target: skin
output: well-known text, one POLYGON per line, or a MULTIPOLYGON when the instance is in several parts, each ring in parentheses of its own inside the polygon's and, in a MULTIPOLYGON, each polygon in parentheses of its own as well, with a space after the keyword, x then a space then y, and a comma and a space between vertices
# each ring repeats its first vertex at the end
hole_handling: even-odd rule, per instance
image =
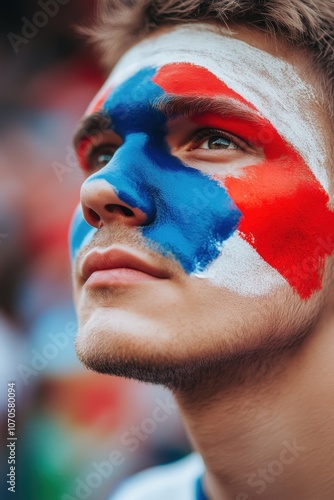
MULTIPOLYGON (((331 500, 334 493, 334 482, 330 465, 333 457, 333 356, 334 352, 333 329, 333 234, 326 229, 333 220, 328 205, 324 223, 316 229, 325 233, 321 256, 315 254, 314 259, 325 266, 312 285, 305 285, 307 278, 291 279, 291 269, 265 293, 238 293, 233 288, 233 283, 222 286, 212 281, 205 273, 218 256, 210 246, 205 247, 204 257, 198 258, 200 248, 207 244, 207 225, 217 218, 216 197, 197 210, 193 224, 184 222, 183 213, 168 209, 181 192, 186 198, 185 185, 217 187, 227 226, 219 226, 214 234, 222 244, 235 234, 242 201, 240 187, 251 168, 268 174, 274 190, 260 203, 277 206, 276 215, 284 199, 275 190, 280 174, 275 156, 261 141, 249 145, 230 134, 217 142, 217 134, 193 139, 204 115, 171 117, 160 129, 158 114, 152 126, 145 109, 156 87, 147 87, 122 115, 116 91, 126 98, 126 81, 112 89, 107 86, 91 108, 92 113, 102 106, 107 115, 113 112, 113 131, 109 123, 88 139, 77 143, 78 155, 87 177, 81 192, 81 202, 86 223, 78 211, 72 229, 74 292, 80 327, 76 344, 79 357, 88 367, 98 371, 167 385, 173 390, 194 448, 200 452, 206 464, 205 489, 212 500, 263 498, 270 500, 294 498, 331 500), (129 282, 125 279, 111 285, 86 286, 81 267, 89 252, 109 248, 128 249, 160 269, 165 279, 129 282), (169 168, 156 173, 149 165, 156 165, 154 154, 146 158, 144 146, 137 138, 158 136, 152 144, 169 168), (279 466, 280 474, 273 475, 268 468, 281 454, 287 443, 299 445, 294 460, 279 466), (181 233, 163 240, 163 229, 170 217, 172 229, 181 228, 181 233), (192 244, 183 247, 179 241, 189 233, 192 244), (159 183, 162 178, 168 186, 168 198, 159 183), (226 189, 235 204, 226 203, 226 189), (175 168, 175 175, 167 177, 166 171, 175 168), (166 217, 158 224, 161 213, 166 217), (193 265, 196 257, 199 269, 193 265)), ((269 40, 261 34, 238 27, 228 37, 242 41, 292 65, 304 81, 308 73, 304 58, 294 50, 269 40)), ((312 123, 317 131, 314 148, 324 144, 323 170, 328 174, 332 159, 330 155, 330 125, 319 101, 312 100, 312 123)), ((301 159, 293 160, 294 150, 286 150, 286 161, 294 165, 288 185, 300 186, 305 174, 317 194, 326 197, 326 191, 310 173, 311 167, 305 171, 301 159)), ((305 206, 318 210, 314 196, 310 195, 305 206)), ((306 95, 295 96, 301 108, 307 105, 306 95)), ((265 272, 273 270, 282 277, 283 270, 271 264, 265 272)), ((128 83, 143 88, 142 76, 128 83)), ((260 194, 259 183, 242 188, 256 191, 260 194)), ((286 241, 287 254, 293 255, 294 245, 286 241)), ((215 129, 224 130, 217 117, 215 113, 215 129)), ((282 82, 288 95, 291 81, 282 82)), ((247 257, 240 255, 240 262, 247 264, 247 257)), ((160 74, 160 85, 168 86, 160 74)), ((246 124, 240 115, 236 121, 246 124)))

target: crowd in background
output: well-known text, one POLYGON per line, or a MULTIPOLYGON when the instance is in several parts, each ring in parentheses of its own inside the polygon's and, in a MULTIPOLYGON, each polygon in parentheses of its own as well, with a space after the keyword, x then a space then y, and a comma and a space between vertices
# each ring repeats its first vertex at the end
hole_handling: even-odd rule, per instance
MULTIPOLYGON (((68 246, 68 230, 73 212, 78 202, 81 174, 74 157, 71 141, 77 122, 105 78, 96 61, 96 55, 76 32, 74 27, 90 16, 94 8, 93 0, 19 0, 2 5, 0 20, 0 62, 2 67, 0 85, 0 377, 1 384, 0 401, 2 443, 6 441, 7 423, 6 382, 15 381, 17 412, 17 498, 27 500, 64 500, 85 498, 103 500, 124 477, 150 465, 167 462, 182 456, 189 451, 176 411, 166 391, 123 379, 99 375, 84 369, 76 359, 73 343, 76 329, 76 319, 72 303, 68 246), (154 420, 154 411, 158 406, 165 418, 154 420)), ((4 445, 1 454, 0 498, 11 498, 4 476, 7 469, 7 451, 4 445)))

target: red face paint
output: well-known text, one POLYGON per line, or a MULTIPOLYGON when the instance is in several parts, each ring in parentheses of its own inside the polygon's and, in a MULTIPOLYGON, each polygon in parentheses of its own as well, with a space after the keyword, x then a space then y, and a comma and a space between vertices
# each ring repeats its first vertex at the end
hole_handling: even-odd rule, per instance
MULTIPOLYGON (((77 155, 80 166, 85 171, 89 170, 89 166, 86 160, 87 153, 91 146, 94 142, 94 136, 90 137, 89 136, 82 138, 76 149, 77 151, 77 155)), ((106 100, 110 94, 112 89, 109 85, 95 103, 93 99, 93 101, 88 108, 84 116, 92 115, 96 113, 101 111, 106 100)))
POLYGON ((178 95, 214 97, 218 95, 223 95, 229 98, 235 99, 254 110, 257 109, 251 104, 234 91, 218 78, 205 68, 188 63, 173 63, 165 65, 159 69, 153 81, 163 89, 167 93, 178 95))
POLYGON ((105 102, 110 93, 111 93, 112 89, 111 87, 107 87, 103 92, 96 102, 93 101, 90 106, 89 106, 85 115, 90 115, 102 110, 104 102, 105 102))
MULTIPOLYGON (((303 299, 307 299, 317 290, 321 288, 326 256, 334 252, 334 212, 329 209, 329 197, 300 154, 278 134, 277 130, 263 117, 258 125, 240 119, 204 115, 196 118, 196 122, 206 126, 218 128, 237 135, 256 146, 262 146, 267 160, 255 165, 244 167, 241 177, 214 176, 225 188, 243 215, 238 228, 241 236, 251 245, 266 262, 278 271, 303 299)), ((224 96, 228 99, 234 99, 255 110, 256 108, 231 89, 205 68, 186 63, 176 63, 161 67, 153 81, 168 93, 179 95, 214 96, 224 96)))
POLYGON ((94 141, 94 137, 86 137, 88 138, 83 138, 79 143, 76 149, 77 149, 77 156, 79 163, 81 167, 84 171, 88 171, 89 169, 89 165, 88 165, 86 160, 88 151, 91 147, 94 141))

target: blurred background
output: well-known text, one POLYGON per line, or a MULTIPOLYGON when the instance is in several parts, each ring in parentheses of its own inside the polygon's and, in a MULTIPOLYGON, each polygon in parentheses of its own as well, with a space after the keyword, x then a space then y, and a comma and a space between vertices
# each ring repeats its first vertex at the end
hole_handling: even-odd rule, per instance
POLYGON ((74 500, 83 499, 106 500, 117 484, 129 475, 148 466, 172 461, 189 453, 189 447, 168 392, 161 388, 88 372, 76 360, 73 344, 76 331, 76 319, 72 304, 67 236, 72 214, 78 202, 81 175, 73 154, 71 138, 79 119, 106 77, 98 67, 96 55, 85 41, 76 34, 74 27, 93 16, 95 0, 4 0, 1 7, 0 24, 0 61, 1 65, 0 94, 0 369, 1 460, 0 499, 13 498, 13 493, 8 492, 7 406, 7 383, 15 380, 17 413, 16 478, 16 498, 24 500, 74 500))

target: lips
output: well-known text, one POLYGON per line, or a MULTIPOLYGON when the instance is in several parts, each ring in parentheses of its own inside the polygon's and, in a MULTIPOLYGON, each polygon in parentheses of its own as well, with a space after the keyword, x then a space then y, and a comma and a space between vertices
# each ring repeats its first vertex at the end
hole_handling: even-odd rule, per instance
POLYGON ((168 278, 167 273, 156 266, 146 258, 134 254, 125 250, 113 248, 106 251, 93 250, 84 259, 81 270, 81 276, 86 282, 93 274, 99 271, 124 270, 131 270, 139 272, 158 279, 164 279, 168 278))

